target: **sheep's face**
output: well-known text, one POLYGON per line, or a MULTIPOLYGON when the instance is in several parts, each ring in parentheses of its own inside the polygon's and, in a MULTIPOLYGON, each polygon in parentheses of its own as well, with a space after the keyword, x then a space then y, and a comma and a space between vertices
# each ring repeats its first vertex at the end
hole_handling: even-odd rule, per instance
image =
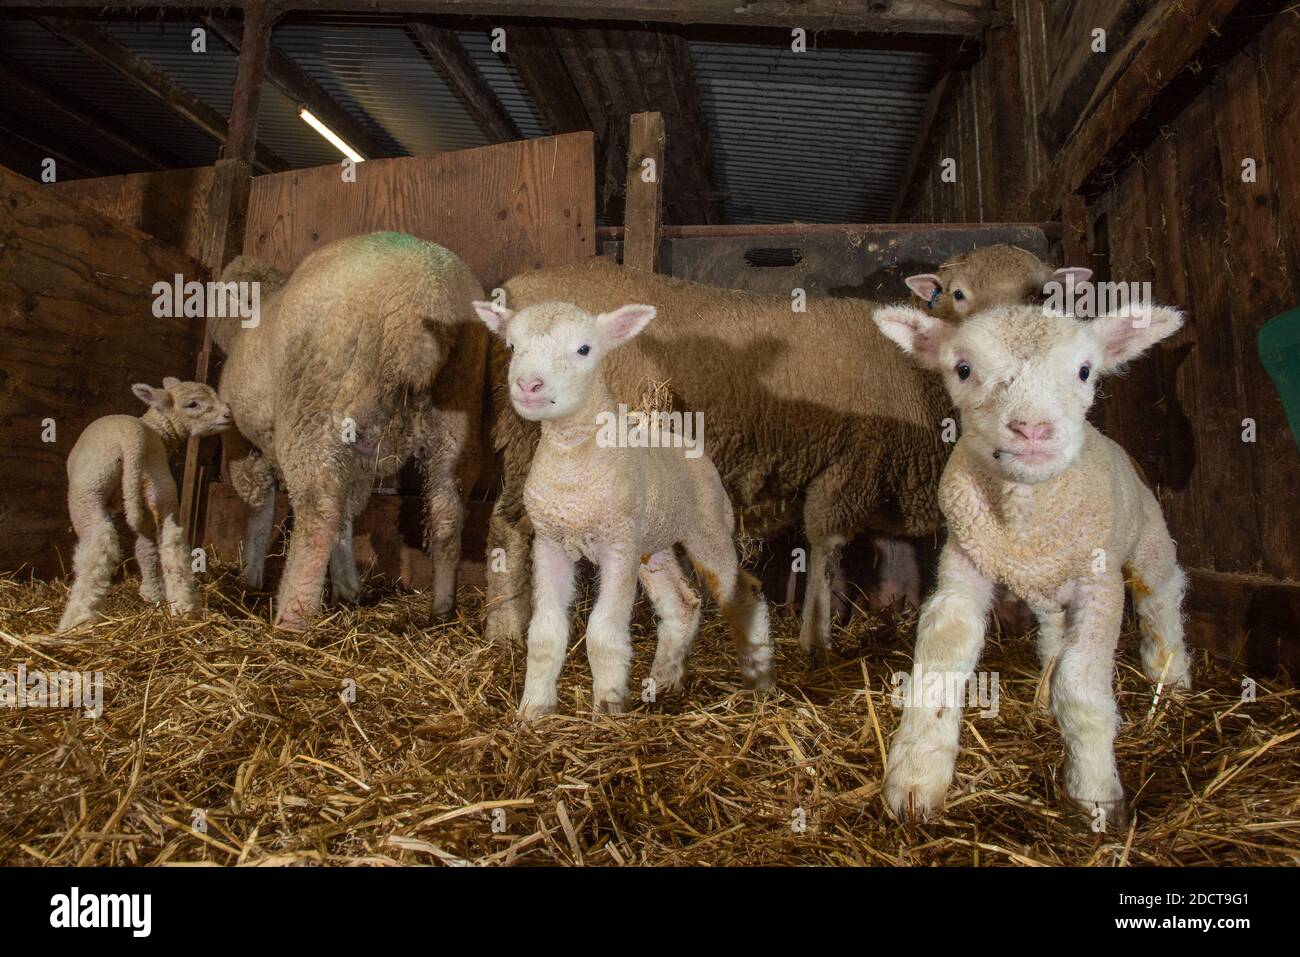
POLYGON ((520 416, 531 421, 564 418, 582 409, 599 379, 601 362, 608 353, 637 335, 655 316, 654 306, 629 304, 614 311, 593 316, 572 303, 542 302, 516 312, 484 302, 474 303, 480 319, 505 340, 511 352, 508 377, 511 401, 520 416))
POLYGON ((133 385, 133 393, 148 405, 166 414, 178 427, 192 436, 199 437, 217 434, 231 427, 233 419, 229 406, 219 398, 214 390, 206 384, 192 381, 180 381, 173 377, 166 377, 161 388, 140 384, 133 385))
POLYGON ((1055 270, 1028 251, 1008 245, 993 245, 980 248, 945 261, 936 274, 920 274, 907 277, 906 284, 929 311, 940 318, 953 322, 961 321, 980 311, 1002 305, 1041 303, 1045 298, 1047 284, 1054 282, 1065 284, 1071 275, 1076 286, 1091 277, 1091 270, 1081 267, 1069 267, 1055 270))
POLYGON ((1045 314, 1039 306, 1003 306, 983 312, 956 327, 912 307, 897 306, 878 309, 873 318, 882 332, 927 367, 939 371, 961 415, 962 440, 984 468, 1011 482, 1038 483, 1059 475, 1077 461, 1085 435, 1085 415, 1094 401, 1097 378, 1135 357, 1182 326, 1180 312, 1159 305, 1084 321, 1068 316, 1045 314))

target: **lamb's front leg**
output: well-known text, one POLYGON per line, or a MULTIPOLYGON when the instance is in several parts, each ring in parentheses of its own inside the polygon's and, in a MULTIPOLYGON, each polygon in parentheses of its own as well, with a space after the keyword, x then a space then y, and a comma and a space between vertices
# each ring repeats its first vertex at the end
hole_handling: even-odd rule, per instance
POLYGON ((929 700, 950 686, 964 691, 966 677, 974 671, 982 648, 993 589, 958 546, 950 542, 941 553, 937 587, 923 607, 919 620, 913 672, 900 724, 891 745, 884 788, 886 802, 897 817, 922 819, 941 808, 954 773, 962 718, 962 700, 929 700))
POLYGON ((248 588, 259 591, 264 587, 266 558, 274 527, 275 496, 273 491, 254 504, 250 504, 243 545, 242 562, 244 582, 248 588))
POLYGON ((1117 769, 1113 745, 1119 719, 1113 692, 1114 656, 1122 624, 1125 585, 1119 575, 1111 575, 1101 582, 1080 585, 1067 607, 1067 638, 1052 677, 1051 690, 1053 712, 1064 739, 1067 755, 1065 778, 1067 796, 1089 814, 1097 831, 1107 826, 1122 826, 1127 817, 1122 786, 1117 769))
POLYGON ((568 637, 570 609, 574 595, 575 562, 557 542, 536 535, 533 544, 533 612, 527 635, 528 656, 524 689, 519 709, 519 718, 526 720, 554 712, 557 704, 557 682, 565 657, 568 637))
POLYGON ((593 710, 600 713, 621 713, 625 708, 628 674, 632 657, 630 623, 635 600, 639 561, 633 549, 609 548, 599 556, 599 593, 589 619, 586 640, 587 652, 593 679, 593 710))

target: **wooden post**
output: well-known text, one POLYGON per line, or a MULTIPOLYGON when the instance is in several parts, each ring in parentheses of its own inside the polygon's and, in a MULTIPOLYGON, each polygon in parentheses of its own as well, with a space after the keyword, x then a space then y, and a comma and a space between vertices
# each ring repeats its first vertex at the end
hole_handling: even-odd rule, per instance
POLYGON ((1062 250, 1065 266, 1084 266, 1088 264, 1089 258, 1087 242, 1087 206, 1084 197, 1073 192, 1063 199, 1061 204, 1062 222, 1062 250))
POLYGON ((624 223, 623 262, 625 266, 653 272, 657 269, 660 241, 665 140, 661 112, 632 114, 630 125, 624 223))
MULTIPOLYGON (((227 263, 242 251, 251 185, 252 162, 256 151, 256 126, 261 87, 265 74, 274 17, 263 0, 247 0, 244 7, 243 31, 224 157, 216 162, 209 192, 205 199, 205 224, 201 252, 203 264, 215 279, 227 263)), ((186 447, 181 497, 181 521, 191 545, 198 545, 203 531, 203 508, 207 482, 214 471, 212 455, 204 456, 200 439, 190 439, 186 447)), ((205 322, 203 343, 196 364, 195 381, 211 382, 213 371, 210 330, 205 322)))

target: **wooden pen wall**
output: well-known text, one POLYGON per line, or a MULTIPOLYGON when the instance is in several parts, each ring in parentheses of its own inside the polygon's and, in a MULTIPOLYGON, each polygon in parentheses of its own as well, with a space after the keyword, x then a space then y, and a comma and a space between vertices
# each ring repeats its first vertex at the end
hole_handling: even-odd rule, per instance
POLYGON ((23 571, 48 577, 71 567, 73 536, 67 506, 66 458, 84 427, 94 419, 110 413, 141 414, 145 408, 130 392, 133 382, 160 384, 163 376, 191 377, 203 329, 196 320, 154 317, 152 285, 180 274, 188 279, 202 276, 200 267, 178 250, 142 232, 94 212, 21 175, 0 166, 0 571, 23 571))

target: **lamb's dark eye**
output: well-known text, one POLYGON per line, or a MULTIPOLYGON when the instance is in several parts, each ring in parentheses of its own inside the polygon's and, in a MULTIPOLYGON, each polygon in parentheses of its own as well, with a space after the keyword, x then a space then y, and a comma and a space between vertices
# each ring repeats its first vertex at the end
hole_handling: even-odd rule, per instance
POLYGON ((192 410, 199 408, 199 402, 196 400, 192 400, 185 404, 184 408, 192 410))
POLYGON ((961 301, 965 300, 965 295, 963 291, 959 289, 953 291, 952 295, 954 300, 961 301))
POLYGON ((584 344, 577 349, 577 354, 581 356, 585 356, 589 354, 590 350, 590 345, 584 344))
POLYGON ((1080 367, 1078 374, 1080 381, 1087 382, 1090 376, 1091 369, 1089 364, 1085 364, 1080 367))
POLYGON ((959 380, 964 381, 968 379, 972 371, 969 363, 965 361, 961 361, 956 365, 955 370, 959 380))

